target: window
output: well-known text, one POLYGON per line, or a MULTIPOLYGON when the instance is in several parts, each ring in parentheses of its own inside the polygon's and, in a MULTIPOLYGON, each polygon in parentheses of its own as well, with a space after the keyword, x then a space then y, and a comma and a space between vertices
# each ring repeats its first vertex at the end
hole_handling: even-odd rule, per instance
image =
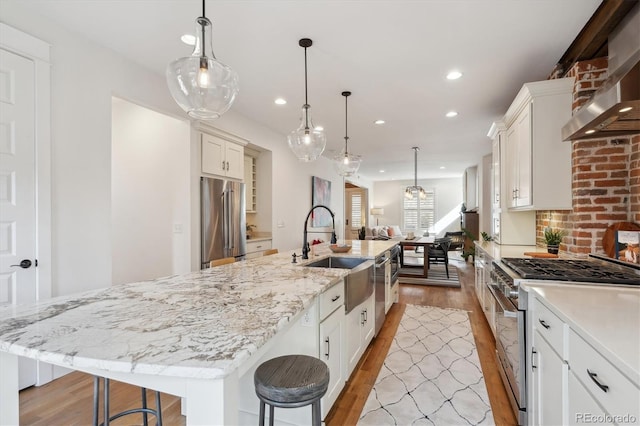
POLYGON ((424 189, 427 195, 426 199, 419 199, 417 192, 415 190, 413 199, 407 199, 404 195, 404 188, 402 188, 403 210, 403 229, 408 230, 412 230, 422 232, 433 229, 435 222, 435 191, 432 189, 424 189))
POLYGON ((351 227, 354 228, 358 228, 358 229, 362 227, 362 195, 359 193, 353 193, 351 196, 351 227))

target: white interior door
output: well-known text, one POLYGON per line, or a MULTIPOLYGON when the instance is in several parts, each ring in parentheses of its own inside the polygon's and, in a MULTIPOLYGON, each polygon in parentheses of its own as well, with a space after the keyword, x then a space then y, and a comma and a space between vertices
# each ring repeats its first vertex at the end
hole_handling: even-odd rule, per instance
MULTIPOLYGON (((36 302, 37 281, 35 266, 36 243, 35 142, 35 108, 34 65, 33 61, 7 51, 0 49, 0 305, 12 305, 36 302)), ((21 389, 36 383, 36 374, 35 361, 21 359, 19 366, 19 380, 21 389)))

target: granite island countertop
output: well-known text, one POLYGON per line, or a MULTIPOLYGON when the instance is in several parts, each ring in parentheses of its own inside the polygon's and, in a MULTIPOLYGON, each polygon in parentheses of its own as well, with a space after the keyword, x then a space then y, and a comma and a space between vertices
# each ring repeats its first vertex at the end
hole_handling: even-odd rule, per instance
MULTIPOLYGON (((291 264, 289 252, 185 274, 127 284, 52 299, 26 307, 8 307, 0 309, 0 351, 72 368, 96 368, 120 372, 210 379, 223 377, 233 371, 309 306, 319 294, 341 281, 348 269, 308 268, 301 264, 291 264)), ((390 241, 352 241, 352 251, 340 256, 373 258, 396 244, 390 241)), ((331 254, 327 245, 315 248, 309 262, 331 254)))

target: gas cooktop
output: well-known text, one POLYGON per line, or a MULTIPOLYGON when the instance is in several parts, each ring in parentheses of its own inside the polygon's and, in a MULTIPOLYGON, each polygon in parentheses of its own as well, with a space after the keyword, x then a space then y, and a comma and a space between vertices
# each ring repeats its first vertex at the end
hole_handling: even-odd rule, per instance
POLYGON ((551 280, 581 282, 603 283, 633 285, 640 285, 640 274, 631 268, 621 267, 588 260, 525 258, 502 258, 501 262, 519 274, 521 278, 535 280, 551 280))

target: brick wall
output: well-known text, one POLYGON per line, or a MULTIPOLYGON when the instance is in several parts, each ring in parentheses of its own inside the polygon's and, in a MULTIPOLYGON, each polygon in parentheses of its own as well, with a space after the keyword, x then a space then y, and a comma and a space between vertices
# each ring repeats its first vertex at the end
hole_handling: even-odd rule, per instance
MULTIPOLYGON (((572 185, 573 199, 571 211, 536 211, 537 245, 544 246, 543 234, 544 228, 548 226, 564 230, 567 234, 559 248, 564 255, 581 257, 589 253, 603 253, 602 244, 602 237, 608 226, 615 222, 622 221, 640 222, 640 135, 611 138, 577 140, 572 142, 572 185)), ((600 58, 576 63, 566 76, 576 78, 574 86, 573 109, 574 113, 587 101, 607 77, 607 58, 600 58)))

